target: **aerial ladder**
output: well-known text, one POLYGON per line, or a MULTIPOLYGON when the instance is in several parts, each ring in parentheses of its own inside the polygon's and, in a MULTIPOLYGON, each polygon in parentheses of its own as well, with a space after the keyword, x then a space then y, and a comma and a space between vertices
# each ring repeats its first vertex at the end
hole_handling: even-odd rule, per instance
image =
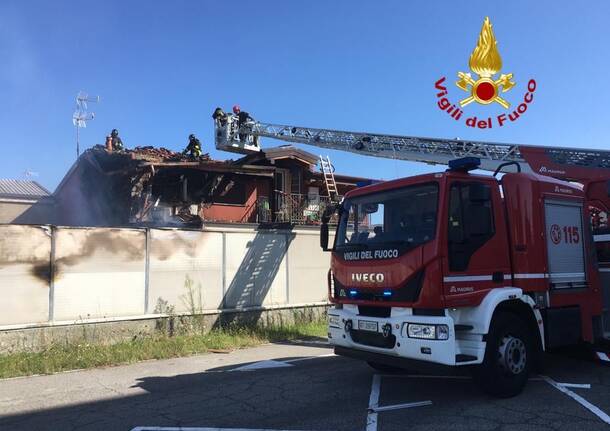
POLYGON ((217 121, 215 131, 215 144, 217 149, 244 154, 262 151, 258 138, 263 137, 324 148, 350 152, 362 155, 426 163, 432 165, 447 165, 450 160, 465 157, 478 157, 481 161, 480 169, 494 172, 502 165, 518 163, 524 172, 533 172, 569 181, 583 182, 610 177, 610 151, 591 149, 535 146, 454 139, 431 138, 345 131, 275 124, 251 121, 237 128, 237 119, 229 115, 223 124, 217 121))
MULTIPOLYGON (((550 147, 454 139, 432 138, 334 130, 250 121, 238 126, 237 116, 229 115, 221 120, 215 120, 215 144, 217 149, 244 154, 263 151, 258 141, 261 137, 337 150, 368 156, 426 163, 432 165, 448 165, 449 161, 460 158, 473 157, 480 159, 480 169, 493 172, 504 172, 517 169, 582 184, 595 217, 593 230, 605 233, 604 241, 610 241, 610 228, 607 217, 610 210, 610 151, 593 149, 550 147)), ((322 165, 325 180, 327 175, 322 165)))

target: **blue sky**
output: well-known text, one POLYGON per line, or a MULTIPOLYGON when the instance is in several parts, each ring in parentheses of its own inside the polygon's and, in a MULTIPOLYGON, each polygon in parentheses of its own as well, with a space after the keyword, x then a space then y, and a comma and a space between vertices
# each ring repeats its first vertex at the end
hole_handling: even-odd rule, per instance
MULTIPOLYGON (((213 149, 211 112, 217 105, 229 109, 236 102, 260 121, 339 129, 399 134, 608 149, 610 88, 608 83, 610 28, 607 23, 610 7, 607 1, 574 2, 404 1, 228 1, 22 1, 3 0, 0 4, 0 96, 0 121, 1 139, 0 178, 22 178, 27 169, 38 173, 36 180, 53 190, 75 159, 75 131, 71 121, 75 96, 80 89, 101 96, 101 104, 90 106, 97 116, 81 134, 82 147, 100 143, 113 127, 119 128, 126 146, 153 145, 179 150, 186 144, 188 134, 195 132, 215 159, 236 157, 213 149), (490 130, 474 130, 452 120, 436 106, 435 80, 446 75, 451 98, 456 101, 466 95, 453 85, 458 71, 468 71, 468 60, 486 14, 491 17, 504 65, 502 73, 513 72, 517 86, 505 96, 516 107, 525 92, 528 79, 534 78, 538 83, 533 104, 518 122, 490 130)), ((414 163, 376 159, 306 147, 314 153, 329 154, 340 173, 387 179, 440 169, 414 163)), ((464 115, 498 115, 504 108, 469 105, 464 115)), ((265 147, 279 144, 272 141, 264 141, 265 147)))

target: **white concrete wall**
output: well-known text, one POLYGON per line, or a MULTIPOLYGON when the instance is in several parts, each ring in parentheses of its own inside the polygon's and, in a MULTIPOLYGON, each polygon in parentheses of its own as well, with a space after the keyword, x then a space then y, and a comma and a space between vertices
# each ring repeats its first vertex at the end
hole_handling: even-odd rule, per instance
POLYGON ((145 273, 145 230, 102 228, 56 228, 55 233, 55 263, 53 320, 69 320, 144 315, 145 273))
POLYGON ((329 267, 330 255, 319 250, 318 231, 309 229, 279 230, 258 230, 252 227, 209 227, 202 231, 171 229, 82 228, 0 225, 0 292, 3 296, 0 302, 0 328, 15 325, 74 322, 104 319, 119 320, 166 312, 168 306, 178 313, 261 307, 286 306, 327 301, 326 275, 329 267))
POLYGON ((222 269, 223 247, 223 232, 210 232, 150 229, 149 254, 150 258, 149 273, 149 312, 164 312, 162 305, 164 301, 173 306, 176 312, 182 312, 206 310, 213 310, 221 308, 223 293, 223 278, 222 269), (187 277, 190 282, 192 295, 189 291, 187 277))
POLYGON ((50 273, 51 237, 50 229, 38 226, 0 225, 0 326, 46 322, 49 314, 49 297, 50 293, 49 284, 50 273))

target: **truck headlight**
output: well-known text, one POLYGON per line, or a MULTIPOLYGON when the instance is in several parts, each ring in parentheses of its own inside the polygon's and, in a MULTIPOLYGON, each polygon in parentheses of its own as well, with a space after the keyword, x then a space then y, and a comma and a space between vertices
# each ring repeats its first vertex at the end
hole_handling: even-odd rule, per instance
POLYGON ((422 324, 408 323, 407 326, 407 336, 410 338, 424 339, 435 340, 435 339, 442 340, 447 340, 449 337, 449 330, 447 325, 422 324))
POLYGON ((341 328, 341 320, 339 316, 329 314, 328 317, 328 324, 330 327, 341 328))

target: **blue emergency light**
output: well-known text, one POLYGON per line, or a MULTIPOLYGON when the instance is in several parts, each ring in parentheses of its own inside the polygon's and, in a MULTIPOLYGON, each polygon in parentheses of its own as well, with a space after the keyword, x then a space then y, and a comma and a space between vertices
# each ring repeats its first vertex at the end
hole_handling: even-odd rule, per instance
POLYGON ((387 290, 383 292, 383 296, 388 297, 392 295, 392 292, 388 290, 387 290))
POLYGON ((356 296, 358 292, 355 290, 350 290, 349 292, 350 296, 356 296))
POLYGON ((463 158, 456 159, 448 161, 449 170, 456 171, 468 172, 475 169, 479 168, 481 162, 480 158, 476 157, 465 157, 463 158))
POLYGON ((356 183, 356 187, 361 188, 359 187, 364 187, 382 182, 383 181, 377 180, 368 179, 368 180, 359 181, 356 183))

